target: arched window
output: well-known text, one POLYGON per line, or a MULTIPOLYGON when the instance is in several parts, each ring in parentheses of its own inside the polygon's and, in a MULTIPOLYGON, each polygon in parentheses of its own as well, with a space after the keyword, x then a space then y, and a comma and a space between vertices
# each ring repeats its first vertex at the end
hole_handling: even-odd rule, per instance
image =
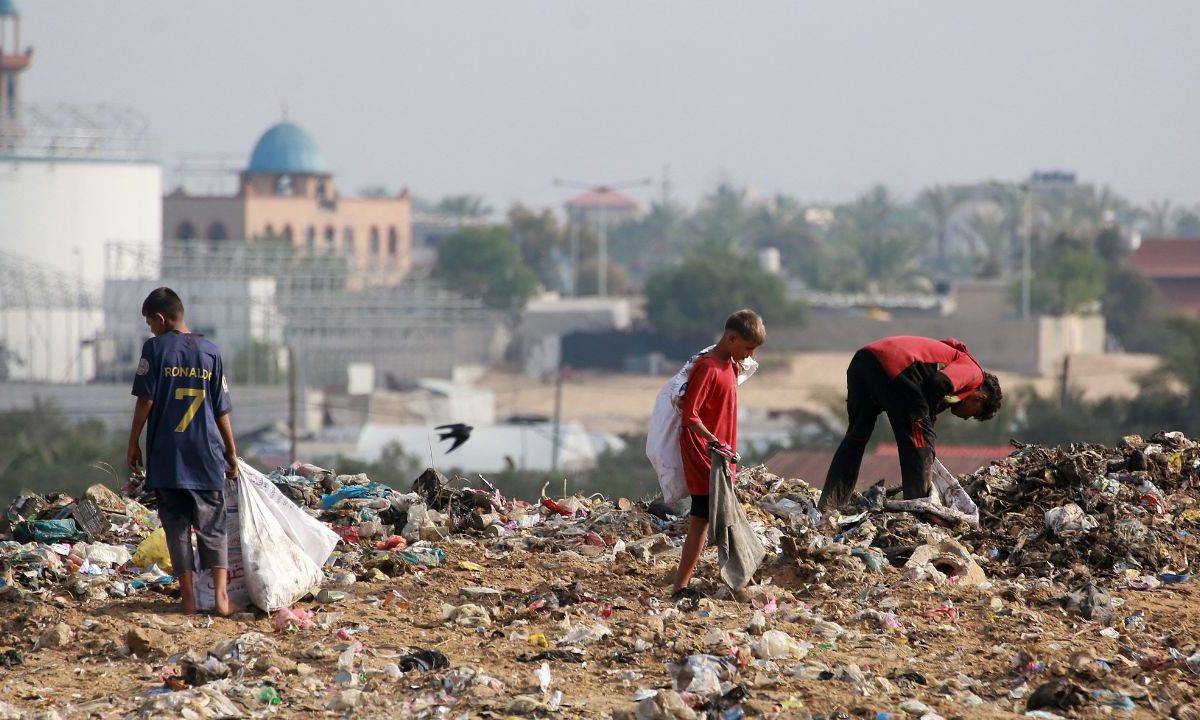
POLYGON ((305 244, 308 251, 312 252, 316 250, 316 230, 314 226, 310 225, 306 228, 305 237, 305 244))
POLYGON ((289 224, 284 226, 282 236, 287 243, 292 244, 294 235, 292 226, 289 224))
POLYGON ((343 252, 348 255, 351 255, 355 254, 355 248, 354 229, 350 226, 345 226, 343 233, 343 252))
POLYGON ((224 225, 218 222, 213 222, 208 226, 205 238, 211 241, 223 241, 228 238, 228 234, 224 225))
POLYGON ((388 228, 387 252, 389 256, 394 257, 398 255, 398 234, 394 226, 388 228))
POLYGON ((175 232, 175 238, 181 240, 189 240, 194 239, 198 236, 196 230, 193 224, 187 221, 184 221, 179 224, 175 232))
POLYGON ((279 196, 289 196, 293 194, 293 188, 291 176, 287 175, 282 175, 277 179, 275 189, 275 194, 279 196))
POLYGON ((378 256, 381 248, 380 243, 380 235, 378 227, 372 226, 369 232, 370 253, 374 256, 378 256))
POLYGON ((324 235, 324 250, 331 251, 335 249, 336 237, 336 232, 333 226, 331 224, 325 228, 324 235))
POLYGON ((264 230, 264 238, 268 240, 272 240, 276 237, 274 229, 272 224, 267 224, 264 230))

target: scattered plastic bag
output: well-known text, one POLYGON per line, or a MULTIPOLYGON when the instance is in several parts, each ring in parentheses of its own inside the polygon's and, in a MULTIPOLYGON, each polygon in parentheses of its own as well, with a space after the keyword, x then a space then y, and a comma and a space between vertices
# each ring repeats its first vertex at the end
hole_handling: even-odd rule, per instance
POLYGON ((147 568, 156 565, 167 573, 173 572, 169 553, 166 542, 165 530, 160 527, 147 536, 139 545, 132 558, 132 563, 142 568, 147 568))

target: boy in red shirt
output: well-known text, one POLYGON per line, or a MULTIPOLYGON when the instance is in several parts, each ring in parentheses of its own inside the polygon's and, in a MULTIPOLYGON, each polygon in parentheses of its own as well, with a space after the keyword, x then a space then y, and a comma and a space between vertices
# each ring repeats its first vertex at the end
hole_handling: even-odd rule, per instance
POLYGON ((681 423, 680 446, 686 480, 691 499, 688 530, 675 580, 673 598, 694 594, 688 587, 705 544, 709 518, 709 479, 711 468, 709 447, 715 444, 732 456, 736 451, 737 411, 737 379, 741 363, 766 341, 766 331, 761 317, 752 310, 744 309, 732 314, 726 322, 724 334, 714 348, 696 361, 688 380, 681 405, 681 423))

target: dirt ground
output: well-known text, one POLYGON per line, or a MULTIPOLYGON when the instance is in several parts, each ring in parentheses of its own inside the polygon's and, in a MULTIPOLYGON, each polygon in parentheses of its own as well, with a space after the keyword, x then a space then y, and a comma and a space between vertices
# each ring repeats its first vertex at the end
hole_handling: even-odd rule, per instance
MULTIPOLYGON (((1145 630, 1123 628, 1116 640, 1100 635, 1102 626, 1066 614, 1051 600, 1059 591, 1042 582, 998 583, 988 589, 943 587, 905 581, 894 568, 875 575, 838 566, 813 571, 782 555, 770 559, 748 603, 717 593, 681 610, 671 605, 662 583, 678 557, 675 549, 652 560, 593 561, 573 551, 536 553, 463 539, 441 543, 448 556, 442 567, 349 586, 340 603, 300 602, 327 626, 277 633, 270 617, 244 614, 230 619, 172 614, 171 598, 157 591, 81 606, 74 598, 32 603, 0 603, 0 653, 13 648, 23 656, 22 664, 0 668, 0 698, 34 718, 209 717, 218 709, 195 690, 177 693, 174 709, 153 705, 167 677, 178 673, 179 654, 243 637, 243 667, 232 680, 212 682, 245 716, 464 717, 630 718, 638 689, 670 688, 673 677, 665 664, 699 653, 730 654, 704 642, 710 629, 745 630, 759 605, 774 597, 778 610, 766 616, 766 626, 813 645, 806 657, 757 666, 743 649, 734 681, 747 690, 741 706, 747 717, 906 717, 900 704, 915 699, 945 718, 998 718, 1024 715, 1027 695, 1049 679, 1065 678, 1089 691, 1112 689, 1133 698, 1133 712, 1113 710, 1089 700, 1079 716, 1165 717, 1175 704, 1196 699, 1198 677, 1167 653, 1170 645, 1186 650, 1200 640, 1200 593, 1193 582, 1144 592, 1115 590, 1124 603, 1120 617, 1144 611, 1145 630), (602 623, 613 635, 576 645, 585 663, 547 660, 552 678, 547 694, 540 690, 534 673, 542 661, 521 662, 521 656, 564 647, 556 642, 572 629, 602 623), (462 590, 473 585, 499 589, 488 627, 461 627, 443 620, 443 605, 470 602, 462 590), (365 644, 355 707, 338 706, 337 657, 355 639, 365 644), (395 681, 375 672, 414 648, 436 649, 447 656, 451 670, 411 671, 395 681), (63 648, 30 650, 44 629, 62 621, 76 634, 63 648), (497 681, 447 689, 447 673, 473 666, 497 681), (847 631, 840 638, 812 619, 787 620, 788 608, 802 603, 847 631), (866 608, 893 612, 903 628, 886 630, 852 616, 866 608), (141 657, 129 656, 126 637, 133 628, 143 628, 152 647, 141 657), (529 608, 533 598, 548 592, 578 600, 555 610, 529 608), (257 699, 267 683, 283 700, 275 707, 257 699), (552 712, 545 704, 554 690, 562 690, 561 706, 552 712), (1080 652, 1107 661, 1107 666, 1079 656, 1080 652)), ((699 571, 704 587, 715 592, 715 556, 709 551, 699 571)), ((908 715, 918 718, 925 711, 910 703, 908 715)))

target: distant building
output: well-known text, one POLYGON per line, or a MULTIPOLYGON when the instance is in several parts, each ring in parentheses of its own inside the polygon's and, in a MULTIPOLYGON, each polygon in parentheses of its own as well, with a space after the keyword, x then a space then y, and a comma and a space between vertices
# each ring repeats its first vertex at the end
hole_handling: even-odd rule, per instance
POLYGON ((269 128, 255 144, 247 167, 241 172, 238 191, 233 196, 194 196, 179 188, 163 199, 163 237, 165 241, 244 242, 279 240, 313 252, 337 254, 347 259, 357 286, 397 284, 412 265, 412 209, 407 189, 394 197, 341 197, 329 170, 310 135, 293 122, 283 121, 269 128))
POLYGON ((21 18, 13 0, 0 0, 0 347, 0 362, 10 366, 0 370, 16 380, 46 382, 83 382, 92 377, 94 356, 86 341, 101 324, 97 296, 104 275, 106 244, 114 240, 159 242, 161 225, 162 171, 157 143, 146 120, 127 106, 70 104, 28 105, 22 103, 22 79, 33 66, 33 51, 21 45, 21 18))
POLYGON ((565 201, 570 223, 582 226, 596 226, 603 223, 611 227, 636 218, 641 207, 637 200, 617 190, 604 186, 598 186, 565 201))
POLYGON ((1174 310, 1200 315, 1200 237, 1157 237, 1144 239, 1138 247, 1126 260, 1128 266, 1138 271, 1153 282, 1161 292, 1168 307, 1174 310))

